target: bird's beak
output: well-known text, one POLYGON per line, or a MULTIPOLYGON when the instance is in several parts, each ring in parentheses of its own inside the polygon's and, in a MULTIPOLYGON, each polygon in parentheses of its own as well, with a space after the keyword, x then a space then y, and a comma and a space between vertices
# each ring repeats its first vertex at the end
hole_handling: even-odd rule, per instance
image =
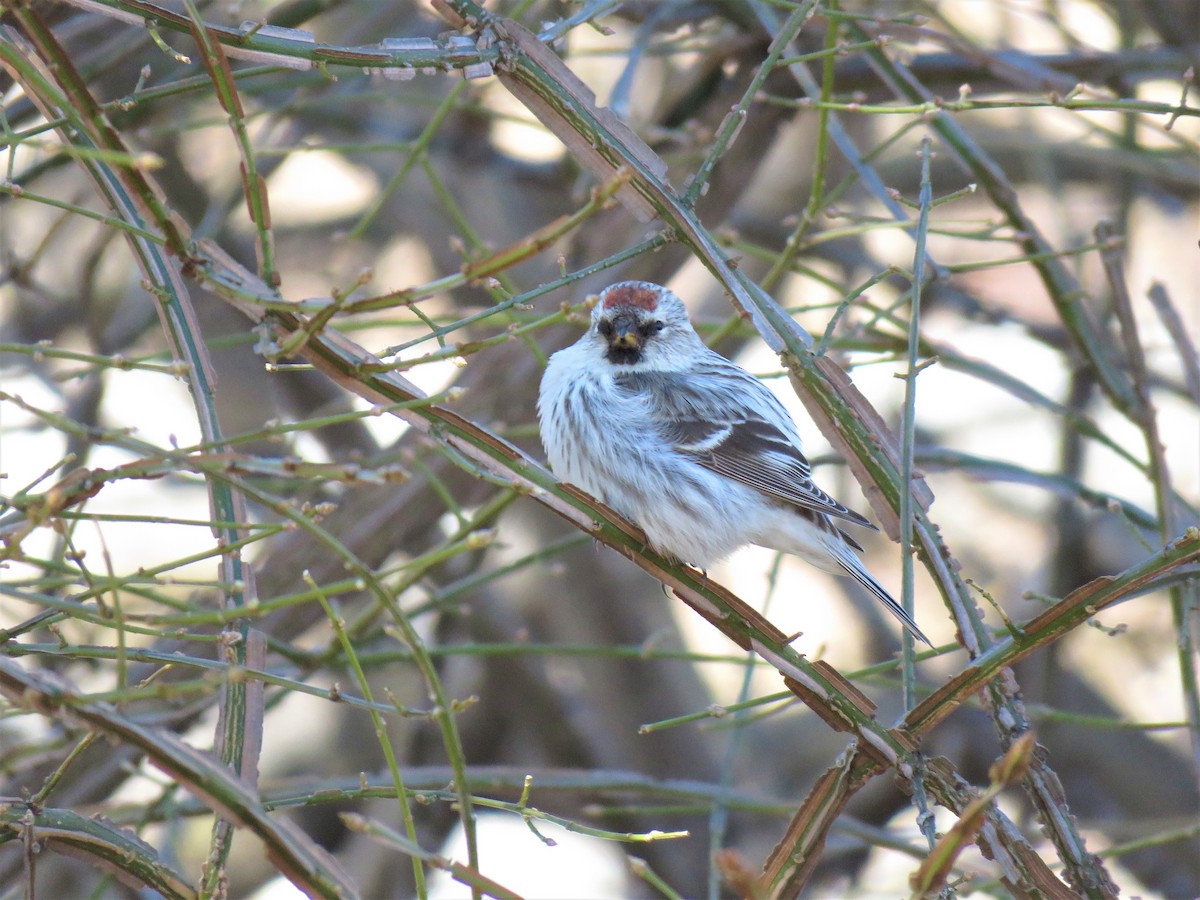
POLYGON ((633 316, 617 315, 612 319, 613 331, 609 338, 610 347, 626 350, 638 350, 642 348, 643 338, 638 326, 638 322, 633 316))

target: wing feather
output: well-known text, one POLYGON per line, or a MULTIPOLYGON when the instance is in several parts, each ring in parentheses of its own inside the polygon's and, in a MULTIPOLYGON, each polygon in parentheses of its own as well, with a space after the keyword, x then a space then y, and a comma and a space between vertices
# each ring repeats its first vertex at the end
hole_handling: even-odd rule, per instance
POLYGON ((758 382, 703 377, 738 372, 733 365, 716 354, 706 370, 687 377, 667 371, 622 373, 615 380, 626 391, 646 395, 656 412, 660 434, 680 453, 692 457, 701 466, 780 501, 873 528, 868 520, 843 505, 813 484, 810 465, 803 454, 790 416, 772 393, 758 382), (702 391, 699 386, 723 383, 741 385, 740 395, 719 390, 702 391))

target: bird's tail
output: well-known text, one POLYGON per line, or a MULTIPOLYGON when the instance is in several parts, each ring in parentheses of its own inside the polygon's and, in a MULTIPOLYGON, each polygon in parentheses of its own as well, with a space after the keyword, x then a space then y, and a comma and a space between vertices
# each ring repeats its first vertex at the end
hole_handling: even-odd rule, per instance
POLYGON ((914 637, 932 647, 932 643, 920 629, 913 618, 898 601, 892 597, 863 565, 856 555, 846 547, 839 547, 834 553, 835 560, 845 573, 854 579, 885 605, 888 610, 897 618, 914 637))

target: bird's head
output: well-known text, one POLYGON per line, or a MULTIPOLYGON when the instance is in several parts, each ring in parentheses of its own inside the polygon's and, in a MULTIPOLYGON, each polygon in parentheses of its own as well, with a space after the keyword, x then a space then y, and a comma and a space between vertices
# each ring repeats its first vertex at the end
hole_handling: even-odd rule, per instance
POLYGON ((674 293, 659 285, 647 282, 630 281, 613 284, 601 292, 592 313, 591 331, 609 363, 615 366, 649 369, 670 369, 678 367, 687 357, 703 346, 691 325, 684 304, 674 293))

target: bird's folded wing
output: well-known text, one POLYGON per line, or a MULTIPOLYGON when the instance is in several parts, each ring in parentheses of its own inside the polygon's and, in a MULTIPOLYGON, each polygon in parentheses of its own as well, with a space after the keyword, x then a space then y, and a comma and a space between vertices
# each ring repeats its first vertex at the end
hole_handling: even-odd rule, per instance
POLYGON ((718 389, 703 390, 714 385, 712 379, 677 376, 672 373, 654 372, 619 375, 618 384, 630 393, 642 393, 654 411, 660 434, 680 453, 692 457, 701 466, 786 503, 874 528, 868 520, 838 502, 813 484, 810 467, 793 433, 789 434, 790 418, 775 396, 757 381, 738 381, 744 395, 740 397, 718 389))

